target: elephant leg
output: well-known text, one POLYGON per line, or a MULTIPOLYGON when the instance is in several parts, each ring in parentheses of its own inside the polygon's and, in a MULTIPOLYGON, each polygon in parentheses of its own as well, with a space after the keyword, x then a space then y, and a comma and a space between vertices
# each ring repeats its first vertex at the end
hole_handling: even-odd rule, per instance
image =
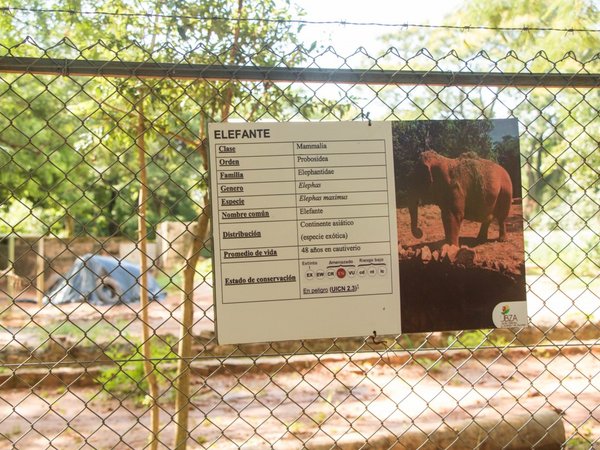
POLYGON ((512 200, 512 187, 509 180, 508 187, 501 194, 498 199, 496 208, 495 217, 497 218, 499 227, 499 241, 504 243, 507 239, 507 236, 505 220, 509 217, 512 200))
POLYGON ((458 246, 459 244, 459 237, 461 225, 464 218, 464 214, 466 205, 466 195, 464 190, 458 182, 454 182, 450 187, 450 194, 448 197, 448 205, 445 209, 447 214, 448 226, 447 224, 448 230, 446 234, 446 240, 448 244, 458 246))
POLYGON ((450 224, 449 213, 447 212, 442 211, 441 215, 444 229, 444 233, 445 239, 447 243, 450 241, 450 232, 451 234, 450 228, 450 224))
POLYGON ((505 242, 507 241, 506 230, 506 225, 504 220, 498 219, 499 229, 499 242, 505 242))
POLYGON ((448 232, 446 235, 446 240, 448 244, 458 246, 459 244, 459 236, 461 224, 463 219, 463 215, 459 213, 447 213, 448 227, 448 232))
POLYGON ((478 242, 486 242, 488 238, 488 231, 491 220, 486 220, 482 222, 477 238, 478 242))

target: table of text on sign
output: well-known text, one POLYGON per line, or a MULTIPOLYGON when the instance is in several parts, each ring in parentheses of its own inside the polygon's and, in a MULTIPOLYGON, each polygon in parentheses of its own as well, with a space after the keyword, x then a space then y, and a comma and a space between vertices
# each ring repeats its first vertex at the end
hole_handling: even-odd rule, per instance
POLYGON ((217 143, 212 146, 217 166, 213 170, 218 190, 212 194, 213 202, 217 202, 219 236, 221 284, 224 303, 255 302, 308 298, 384 294, 392 293, 389 214, 396 212, 389 209, 385 140, 347 140, 250 143, 217 143))

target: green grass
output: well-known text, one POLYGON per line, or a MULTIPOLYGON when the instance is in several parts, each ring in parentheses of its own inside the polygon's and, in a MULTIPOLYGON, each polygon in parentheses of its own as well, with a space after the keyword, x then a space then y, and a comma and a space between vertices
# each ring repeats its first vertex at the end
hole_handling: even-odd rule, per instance
POLYGON ((296 419, 288 428, 289 432, 293 434, 297 434, 301 432, 305 427, 305 426, 301 421, 297 420, 296 419))
POLYGON ((327 415, 325 412, 321 411, 312 415, 311 418, 316 424, 320 426, 321 425, 327 420, 327 415))
POLYGON ((157 273, 156 276, 157 283, 164 289, 166 290, 168 294, 173 293, 180 292, 183 288, 183 271, 181 271, 172 275, 168 275, 162 272, 157 273))
POLYGON ((492 346, 495 347, 506 347, 509 343, 504 337, 495 335, 490 333, 491 330, 487 330, 464 331, 452 336, 448 336, 448 345, 454 348, 472 348, 492 346))
POLYGON ((587 437, 581 434, 577 434, 569 439, 565 444, 565 450, 588 450, 592 448, 592 437, 587 437))
POLYGON ((545 271, 554 278, 572 273, 577 277, 595 277, 597 271, 598 247, 597 249, 598 237, 594 232, 588 229, 575 233, 568 233, 558 230, 546 232, 541 229, 537 233, 529 231, 525 232, 525 243, 528 254, 527 269, 528 275, 538 275, 545 271))
MULTIPOLYGON (((127 336, 128 340, 136 346, 129 351, 118 348, 109 348, 105 353, 116 363, 110 367, 104 369, 97 380, 102 384, 102 388, 111 398, 115 398, 121 401, 128 399, 132 400, 137 406, 148 405, 150 400, 148 395, 149 389, 144 370, 144 360, 140 338, 127 336)), ((163 338, 154 335, 150 340, 150 355, 154 372, 156 375, 159 386, 159 396, 162 400, 171 401, 175 390, 170 389, 175 373, 174 362, 175 354, 172 350, 172 346, 176 344, 176 338, 170 336, 163 338)))
MULTIPOLYGON (((167 274, 163 272, 156 273, 155 277, 159 285, 169 293, 180 293, 183 289, 184 284, 183 275, 183 269, 181 268, 178 272, 171 274, 167 274)), ((197 285, 207 281, 212 283, 212 260, 209 258, 200 259, 196 267, 195 284, 197 285)))
POLYGON ((16 424, 18 425, 14 425, 9 431, 4 433, 4 434, 7 438, 12 439, 12 438, 22 434, 22 430, 20 425, 16 424))
POLYGON ((442 372, 443 368, 446 363, 444 360, 440 359, 434 360, 430 358, 424 357, 418 357, 414 360, 420 365, 429 373, 433 373, 442 372))
POLYGON ((92 341, 105 340, 109 339, 111 340, 119 336, 122 332, 131 322, 131 320, 122 319, 118 319, 113 322, 109 322, 105 318, 98 321, 85 321, 76 323, 68 321, 52 324, 45 328, 51 335, 56 336, 66 335, 78 339, 86 338, 92 341))
POLYGON ((111 342, 123 335, 123 332, 131 322, 131 320, 123 319, 117 319, 113 321, 108 321, 104 319, 98 320, 85 320, 74 322, 67 320, 55 321, 44 324, 32 323, 18 331, 17 340, 24 341, 26 338, 28 342, 36 341, 40 342, 36 346, 57 338, 66 337, 73 343, 79 345, 96 345, 101 342, 111 342))

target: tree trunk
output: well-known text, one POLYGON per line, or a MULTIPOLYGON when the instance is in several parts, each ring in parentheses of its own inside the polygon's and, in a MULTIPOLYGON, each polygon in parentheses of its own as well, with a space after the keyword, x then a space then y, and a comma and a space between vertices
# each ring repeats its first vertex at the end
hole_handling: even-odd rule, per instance
POLYGON ((144 360, 144 369, 145 377, 148 381, 151 413, 151 421, 150 450, 156 450, 158 445, 159 421, 159 411, 157 402, 158 390, 155 368, 151 360, 151 334, 148 311, 148 291, 147 274, 148 270, 147 257, 147 240, 146 207, 148 196, 148 180, 147 182, 145 135, 146 129, 143 106, 143 95, 139 102, 138 113, 138 126, 136 142, 138 150, 138 158, 140 181, 138 219, 138 249, 140 257, 140 298, 142 337, 142 352, 144 360))
MULTIPOLYGON (((197 226, 189 230, 193 236, 193 244, 186 258, 186 264, 183 272, 184 276, 184 284, 182 321, 178 351, 179 356, 176 387, 176 431, 174 443, 174 449, 183 450, 187 448, 188 429, 190 382, 190 366, 193 320, 193 309, 194 279, 199 256, 208 235, 210 212, 211 206, 208 200, 208 195, 205 194, 203 210, 198 219, 197 226)), ((226 121, 230 113, 233 96, 233 85, 231 81, 224 95, 224 101, 221 113, 222 120, 226 121)), ((230 63, 234 64, 237 59, 240 24, 238 20, 230 53, 230 63)), ((198 149, 202 159, 204 171, 208 173, 207 143, 202 139, 198 149)), ((243 6, 243 0, 238 0, 238 18, 242 16, 243 6)), ((201 118, 200 123, 200 136, 205 135, 204 122, 201 118)))
POLYGON ((66 237, 73 237, 74 235, 74 220, 70 213, 67 210, 65 218, 65 227, 66 237))
POLYGON ((36 264, 37 271, 36 278, 36 295, 38 307, 43 308, 43 299, 45 291, 45 237, 43 236, 39 238, 37 247, 36 264))
POLYGON ((177 426, 174 447, 178 450, 186 449, 188 434, 188 423, 190 398, 190 365, 193 323, 194 291, 194 279, 198 260, 208 234, 210 213, 210 206, 207 195, 204 195, 204 208, 198 219, 197 223, 190 227, 189 231, 193 237, 193 243, 192 247, 186 256, 186 263, 183 273, 184 281, 182 321, 178 351, 179 358, 178 363, 176 385, 175 421, 177 426))
MULTIPOLYGON (((235 64, 236 62, 238 51, 238 46, 240 31, 240 25, 239 20, 241 17, 243 9, 243 0, 238 0, 238 7, 237 14, 238 20, 237 25, 234 31, 234 36, 232 46, 230 50, 230 64, 235 64)), ((224 100, 221 115, 223 121, 226 121, 230 113, 231 106, 233 97, 233 80, 229 80, 229 84, 224 96, 224 100)))
POLYGON ((114 218, 113 213, 119 193, 114 187, 110 186, 110 199, 107 205, 106 210, 107 226, 108 230, 108 236, 115 236, 119 231, 119 226, 118 222, 114 218))

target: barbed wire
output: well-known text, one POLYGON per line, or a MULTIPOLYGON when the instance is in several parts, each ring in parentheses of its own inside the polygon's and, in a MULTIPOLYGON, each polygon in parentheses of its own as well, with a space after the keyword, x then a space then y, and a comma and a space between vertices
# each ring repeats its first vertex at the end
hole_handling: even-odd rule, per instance
POLYGON ((89 11, 70 9, 44 9, 6 6, 8 7, 0 7, 0 12, 9 12, 51 13, 60 14, 85 15, 128 17, 143 17, 151 19, 159 18, 168 19, 183 19, 203 21, 248 22, 274 23, 304 25, 328 25, 370 27, 403 28, 446 29, 468 31, 478 30, 493 31, 545 32, 584 33, 600 33, 600 28, 562 28, 531 26, 518 27, 508 26, 465 25, 432 24, 365 22, 338 20, 281 19, 215 16, 178 15, 157 13, 147 13, 108 11, 89 11))

